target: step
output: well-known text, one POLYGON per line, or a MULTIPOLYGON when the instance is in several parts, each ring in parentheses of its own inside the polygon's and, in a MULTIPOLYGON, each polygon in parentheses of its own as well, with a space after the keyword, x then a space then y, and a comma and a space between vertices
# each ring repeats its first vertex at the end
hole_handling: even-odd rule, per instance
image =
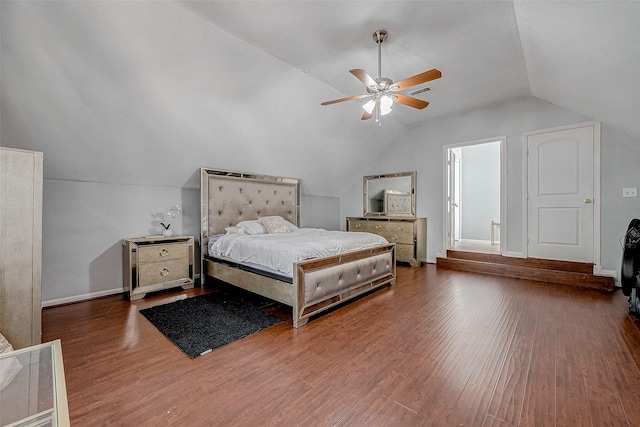
POLYGON ((465 271, 539 281, 573 286, 600 290, 610 292, 614 290, 614 278, 606 276, 596 276, 591 274, 592 264, 548 260, 505 257, 497 255, 458 251, 448 251, 448 258, 437 258, 436 263, 438 268, 446 268, 461 271, 465 271), (589 266, 588 273, 585 266, 589 266))

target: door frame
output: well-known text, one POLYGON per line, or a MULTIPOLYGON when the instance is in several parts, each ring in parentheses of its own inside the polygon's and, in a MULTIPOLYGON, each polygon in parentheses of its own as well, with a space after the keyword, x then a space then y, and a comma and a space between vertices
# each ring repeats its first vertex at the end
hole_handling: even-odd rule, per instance
POLYGON ((496 137, 445 145, 443 147, 443 219, 443 252, 442 257, 446 258, 447 252, 449 248, 449 239, 448 235, 451 226, 450 221, 450 216, 447 211, 449 201, 447 196, 449 183, 448 158, 447 154, 449 149, 458 148, 486 143, 496 142, 500 142, 500 225, 500 254, 503 255, 506 251, 506 246, 508 229, 507 216, 507 191, 506 187, 507 181, 507 170, 506 135, 496 137))
POLYGON ((601 196, 600 192, 601 146, 601 123, 596 121, 590 121, 581 123, 574 124, 532 131, 523 133, 523 148, 522 152, 523 166, 523 175, 522 179, 523 185, 523 235, 523 254, 524 258, 528 258, 528 240, 529 238, 528 227, 528 140, 529 136, 540 134, 574 129, 584 127, 593 126, 593 200, 595 204, 594 208, 593 225, 593 259, 594 265, 593 270, 593 274, 602 273, 600 246, 600 226, 601 196))

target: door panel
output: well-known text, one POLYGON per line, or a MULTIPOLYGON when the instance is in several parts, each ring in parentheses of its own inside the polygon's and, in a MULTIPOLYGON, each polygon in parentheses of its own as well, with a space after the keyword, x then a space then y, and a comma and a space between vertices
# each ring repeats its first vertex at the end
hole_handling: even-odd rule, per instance
POLYGON ((528 244, 527 249, 529 257, 586 262, 594 262, 594 205, 593 201, 594 185, 594 127, 590 125, 581 127, 531 135, 527 135, 528 163, 528 244))

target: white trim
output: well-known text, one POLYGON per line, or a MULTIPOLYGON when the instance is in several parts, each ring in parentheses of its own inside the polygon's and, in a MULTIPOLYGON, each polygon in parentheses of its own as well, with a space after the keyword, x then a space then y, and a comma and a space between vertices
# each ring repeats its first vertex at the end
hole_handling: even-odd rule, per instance
MULTIPOLYGON (((69 297, 68 297, 45 301, 42 301, 42 307, 48 307, 67 304, 85 301, 118 294, 127 292, 129 289, 121 288, 115 288, 107 290, 101 291, 69 297)), ((194 281, 200 277, 200 274, 194 274, 194 281)))
POLYGON ((522 252, 517 252, 510 251, 506 252, 505 256, 515 258, 526 258, 526 255, 522 252))
POLYGON ((593 199, 597 206, 594 210, 593 229, 593 274, 598 276, 602 272, 601 259, 601 250, 600 246, 601 238, 600 232, 601 210, 600 184, 601 174, 601 126, 600 122, 594 121, 587 122, 533 131, 523 133, 523 235, 523 253, 527 258, 528 254, 528 204, 527 200, 528 184, 528 158, 527 154, 528 146, 528 137, 534 135, 574 129, 585 127, 593 127, 594 159, 593 170, 593 199))
POLYGON ((508 231, 507 214, 507 193, 506 186, 507 182, 506 165, 507 158, 506 145, 506 135, 496 137, 458 143, 448 144, 443 146, 443 209, 444 226, 442 252, 444 253, 443 258, 446 258, 446 252, 448 248, 448 243, 447 234, 450 228, 450 218, 447 212, 447 203, 448 183, 449 179, 447 171, 447 150, 455 148, 477 145, 494 142, 500 142, 500 224, 500 253, 505 255, 508 231))
POLYGON ((96 292, 80 295, 52 300, 44 301, 42 303, 42 308, 47 307, 61 305, 78 302, 84 301, 117 294, 127 291, 123 288, 113 288, 113 289, 96 292))

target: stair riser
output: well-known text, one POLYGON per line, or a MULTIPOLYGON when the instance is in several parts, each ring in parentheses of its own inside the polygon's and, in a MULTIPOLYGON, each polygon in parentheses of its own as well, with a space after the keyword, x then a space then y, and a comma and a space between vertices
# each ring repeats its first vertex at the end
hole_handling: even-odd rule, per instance
POLYGON ((588 274, 592 274, 593 270, 593 264, 589 263, 584 263, 552 260, 533 258, 523 258, 507 257, 499 255, 475 252, 447 250, 447 259, 458 259, 491 263, 500 264, 517 265, 526 267, 530 267, 570 272, 588 274))
POLYGON ((492 263, 449 258, 438 258, 436 266, 461 271, 465 271, 524 279, 595 289, 609 292, 613 290, 613 278, 580 273, 562 271, 516 265, 492 263))

